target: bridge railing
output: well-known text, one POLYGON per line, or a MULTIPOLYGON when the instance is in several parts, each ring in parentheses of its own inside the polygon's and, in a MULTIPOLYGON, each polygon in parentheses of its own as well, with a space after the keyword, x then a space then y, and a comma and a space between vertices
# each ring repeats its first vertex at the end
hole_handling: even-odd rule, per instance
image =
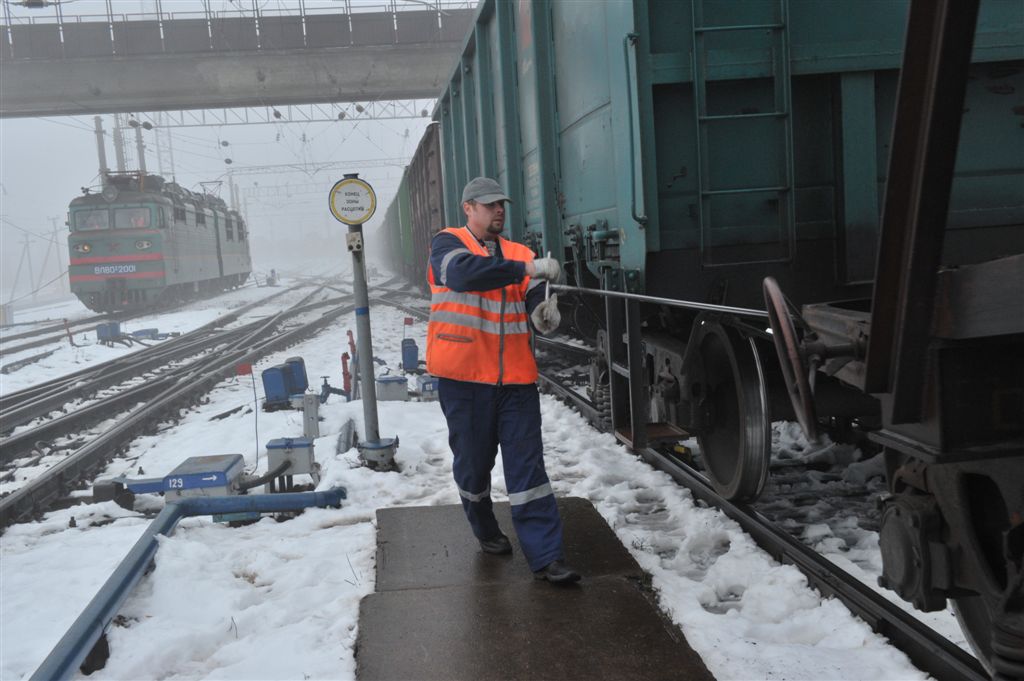
POLYGON ((475 0, 445 0, 407 6, 391 2, 378 4, 357 4, 349 1, 328 7, 309 8, 300 4, 298 13, 280 10, 197 12, 121 13, 66 16, 59 9, 52 15, 14 15, 5 1, 0 54, 5 59, 63 59, 218 52, 311 49, 460 41, 467 31, 476 6, 475 0))

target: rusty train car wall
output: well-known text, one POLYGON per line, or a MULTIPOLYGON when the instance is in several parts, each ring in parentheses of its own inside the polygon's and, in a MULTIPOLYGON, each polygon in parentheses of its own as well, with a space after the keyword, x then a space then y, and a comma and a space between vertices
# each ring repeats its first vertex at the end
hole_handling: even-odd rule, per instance
POLYGON ((397 196, 387 209, 381 229, 386 236, 386 259, 393 270, 424 290, 428 290, 426 282, 426 267, 431 237, 446 226, 443 217, 443 186, 438 127, 437 123, 430 123, 403 175, 397 196))
POLYGON ((755 500, 765 485, 771 453, 771 420, 798 420, 812 439, 823 428, 834 437, 853 436, 885 453, 892 496, 883 508, 881 540, 886 584, 922 609, 942 608, 950 598, 978 655, 999 678, 1024 678, 1024 267, 1024 3, 996 0, 834 0, 611 0, 600 3, 484 0, 434 112, 434 121, 403 181, 412 211, 395 225, 394 267, 422 285, 428 239, 442 225, 463 225, 459 196, 467 180, 480 175, 496 178, 510 195, 507 235, 540 253, 550 251, 566 264, 564 331, 586 338, 595 346, 589 393, 615 437, 635 450, 696 435, 705 471, 718 493, 737 501, 755 500), (443 183, 424 170, 438 157, 443 183))

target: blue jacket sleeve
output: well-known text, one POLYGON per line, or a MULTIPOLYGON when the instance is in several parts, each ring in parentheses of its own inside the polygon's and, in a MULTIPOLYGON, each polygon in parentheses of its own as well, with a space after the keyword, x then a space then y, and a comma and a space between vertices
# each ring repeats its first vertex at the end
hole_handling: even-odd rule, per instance
POLYGON ((436 282, 456 292, 492 290, 511 284, 521 282, 525 276, 525 264, 521 262, 476 255, 468 251, 458 237, 448 233, 439 233, 432 239, 429 263, 436 282))
POLYGON ((543 282, 539 282, 537 286, 532 286, 528 289, 525 302, 528 315, 532 314, 533 310, 544 301, 545 295, 545 290, 546 286, 543 282))

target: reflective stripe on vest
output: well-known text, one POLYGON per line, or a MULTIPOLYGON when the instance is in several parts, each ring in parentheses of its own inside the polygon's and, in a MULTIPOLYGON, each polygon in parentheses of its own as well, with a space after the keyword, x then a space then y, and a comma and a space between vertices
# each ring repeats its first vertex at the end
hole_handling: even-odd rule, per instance
MULTIPOLYGON (((526 312, 525 295, 529 285, 529 279, 500 288, 486 291, 456 292, 446 287, 448 265, 455 255, 469 253, 475 256, 492 257, 466 227, 442 230, 459 238, 466 248, 452 250, 446 254, 436 281, 432 267, 426 268, 432 294, 430 318, 427 333, 427 371, 433 375, 458 380, 492 384, 527 384, 536 382, 537 370, 530 343, 530 329, 526 312)), ((535 257, 530 249, 514 242, 498 238, 503 259, 527 262, 535 257)))

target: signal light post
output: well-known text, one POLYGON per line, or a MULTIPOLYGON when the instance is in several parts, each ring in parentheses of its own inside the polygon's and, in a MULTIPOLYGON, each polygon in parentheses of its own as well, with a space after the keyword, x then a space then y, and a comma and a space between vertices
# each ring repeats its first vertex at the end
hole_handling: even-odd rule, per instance
POLYGON ((329 199, 330 210, 335 219, 349 226, 345 241, 353 260, 353 284, 357 330, 357 348, 364 416, 364 439, 357 443, 360 457, 370 465, 385 469, 391 469, 399 438, 380 438, 378 422, 367 281, 366 277, 364 244, 362 226, 375 212, 376 196, 371 186, 354 174, 347 174, 331 188, 329 199))

